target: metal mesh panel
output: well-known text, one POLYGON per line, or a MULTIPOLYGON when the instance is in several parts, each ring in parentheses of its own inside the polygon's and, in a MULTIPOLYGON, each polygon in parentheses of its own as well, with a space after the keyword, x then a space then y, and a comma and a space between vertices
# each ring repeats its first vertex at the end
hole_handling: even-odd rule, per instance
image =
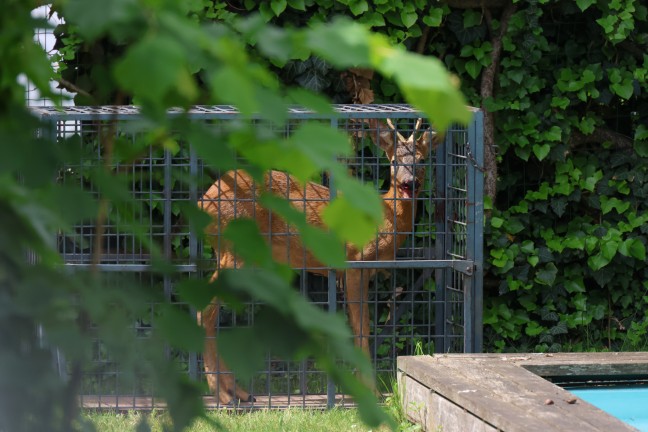
MULTIPOLYGON (((391 119, 403 136, 409 137, 419 113, 405 105, 337 105, 337 118, 322 118, 306 109, 290 109, 288 127, 279 133, 287 137, 304 119, 317 120, 347 132, 353 145, 353 154, 340 160, 347 165, 349 173, 382 193, 386 204, 385 218, 399 223, 383 225, 376 238, 376 249, 366 248, 350 260, 347 274, 324 267, 290 239, 296 239, 295 230, 280 224, 276 216, 262 214, 255 194, 245 194, 245 172, 218 172, 198 158, 188 142, 178 139, 165 149, 146 145, 152 138, 139 122, 139 110, 135 107, 102 107, 34 108, 33 113, 52 125, 58 144, 74 150, 76 158, 60 169, 58 182, 79 184, 96 193, 99 188, 91 172, 103 163, 108 120, 114 121, 115 151, 119 155, 130 152, 129 162, 109 167, 123 174, 135 203, 135 223, 142 236, 136 237, 126 231, 119 213, 127 210, 115 207, 108 212, 99 267, 108 279, 128 275, 165 293, 167 299, 175 302, 174 285, 183 278, 208 278, 215 269, 240 265, 229 261, 228 252, 214 231, 207 237, 213 249, 180 218, 181 205, 215 206, 216 212, 223 212, 231 205, 240 216, 249 213, 270 228, 261 230, 271 244, 288 243, 289 247, 277 248, 275 258, 291 264, 297 274, 294 287, 311 301, 330 311, 359 308, 360 315, 369 310, 370 327, 362 327, 359 336, 366 338, 380 391, 393 375, 397 356, 424 353, 476 351, 480 349, 482 195, 481 190, 481 113, 476 110, 468 128, 454 126, 445 132, 445 138, 425 156, 418 196, 399 197, 391 172, 395 165, 374 143, 376 122, 369 125, 361 119, 391 119), (148 243, 158 244, 166 256, 178 266, 179 273, 173 276, 155 276, 150 273, 151 258, 148 243), (214 182, 231 176, 235 191, 231 196, 206 194, 214 182), (349 285, 368 286, 368 302, 350 300, 349 285), (384 248, 382 240, 398 238, 384 248)), ((285 361, 268 352, 265 365, 249 382, 236 383, 256 397, 254 403, 242 403, 242 407, 322 406, 351 403, 309 359, 299 362, 285 361)), ((88 407, 139 409, 162 407, 148 383, 136 380, 120 381, 119 365, 112 362, 97 338, 94 366, 85 376, 82 403, 88 407)), ((293 206, 308 213, 310 207, 326 204, 335 181, 325 172, 308 186, 291 186, 285 174, 278 172, 267 180, 276 193, 292 200, 293 206)), ((76 226, 72 234, 57 236, 59 250, 67 266, 74 268, 90 266, 95 247, 95 220, 76 226)), ((232 107, 204 106, 191 108, 190 117, 218 129, 239 115, 232 107)), ((224 305, 220 306, 216 332, 230 327, 251 325, 259 304, 249 304, 238 314, 224 305)), ((181 363, 193 378, 205 380, 202 353, 168 353, 181 363)), ((152 320, 149 314, 133 325, 134 332, 149 332, 152 320)), ((204 395, 207 406, 220 407, 224 404, 212 395, 204 395)))

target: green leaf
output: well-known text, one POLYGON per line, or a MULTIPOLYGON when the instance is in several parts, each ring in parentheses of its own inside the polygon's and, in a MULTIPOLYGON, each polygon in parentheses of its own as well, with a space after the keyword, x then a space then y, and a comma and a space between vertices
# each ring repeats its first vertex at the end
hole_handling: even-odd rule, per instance
POLYGON ((611 241, 602 242, 600 245, 601 255, 610 262, 617 253, 619 244, 617 241, 609 240, 611 241))
POLYGON ((141 97, 148 101, 161 101, 168 91, 178 85, 185 68, 186 58, 184 49, 174 39, 163 36, 148 37, 136 43, 129 48, 123 58, 117 62, 113 70, 116 81, 126 90, 131 92, 136 96, 141 97), (149 73, 154 69, 157 73, 149 73))
POLYGON ((610 260, 606 258, 601 254, 603 253, 599 253, 597 254, 589 257, 588 260, 588 265, 591 269, 596 271, 601 269, 609 264, 610 260))
POLYGON ((584 294, 580 293, 577 293, 572 300, 572 302, 577 311, 586 311, 587 309, 587 298, 584 294))
POLYGON ((294 41, 292 35, 274 26, 268 24, 264 24, 255 35, 258 47, 268 57, 283 64, 292 58, 295 50, 294 41))
POLYGON ((427 16, 422 18, 424 24, 430 27, 440 27, 443 20, 443 8, 435 7, 430 7, 429 11, 427 16))
POLYGON ((535 246, 533 241, 529 240, 526 240, 522 242, 520 249, 520 250, 528 254, 532 254, 535 250, 535 246))
POLYGON ((343 268, 346 264, 346 256, 344 246, 334 233, 327 232, 320 228, 308 224, 304 213, 293 206, 300 206, 301 203, 292 203, 282 198, 272 195, 264 194, 259 201, 267 208, 275 212, 291 224, 294 224, 299 230, 303 243, 316 258, 322 262, 334 268, 343 268))
POLYGON ((415 24, 418 19, 418 14, 414 11, 410 11, 402 10, 400 16, 403 24, 406 28, 410 28, 411 26, 415 24))
POLYGON ((549 153, 550 151, 550 146, 549 144, 537 145, 539 144, 535 144, 532 146, 534 154, 536 155, 537 159, 541 161, 544 160, 549 153))
POLYGON ((531 321, 526 325, 525 332, 528 336, 536 336, 546 331, 546 328, 540 325, 536 322, 535 321, 531 321))
POLYGON ((225 362, 233 368, 239 379, 245 381, 253 377, 255 373, 263 368, 265 360, 266 349, 271 347, 266 346, 266 341, 260 338, 256 331, 257 327, 237 327, 221 331, 218 337, 219 350, 225 362), (255 341, 252 343, 248 343, 242 344, 241 341, 255 341))
POLYGON ((287 1, 285 0, 271 0, 271 5, 270 3, 271 8, 276 16, 282 15, 280 14, 283 13, 287 6, 287 1))
POLYGON ((471 9, 466 9, 463 14, 463 24, 464 28, 468 28, 480 25, 483 19, 482 14, 476 11, 471 9))
POLYGON ((646 248, 643 242, 639 238, 635 238, 629 245, 629 252, 631 256, 642 262, 645 262, 646 256, 646 248))
POLYGON ((587 9, 593 4, 597 1, 595 0, 576 0, 576 2, 581 11, 585 11, 587 9))
POLYGON ((328 232, 310 225, 306 225, 300 232, 304 244, 318 260, 334 268, 338 269, 346 267, 345 247, 339 240, 334 233, 328 232))
POLYGON ((182 300, 193 306, 198 310, 202 310, 214 299, 216 294, 214 285, 203 279, 184 279, 175 286, 176 291, 182 300))
POLYGON ((333 182, 335 186, 344 197, 354 206, 361 211, 364 212, 376 227, 383 221, 384 205, 380 197, 374 189, 368 184, 364 184, 353 178, 349 177, 342 167, 338 165, 331 172, 333 182))
POLYGON ((137 0, 70 0, 65 3, 65 19, 76 26, 81 34, 85 36, 89 41, 93 40, 113 27, 119 24, 125 24, 131 21, 137 16, 138 6, 137 0))
POLYGON ((444 66, 437 58, 426 58, 398 49, 390 48, 382 38, 374 37, 372 53, 375 53, 372 62, 377 69, 388 76, 393 78, 398 84, 406 98, 411 104, 420 109, 431 119, 437 129, 444 130, 454 121, 466 124, 473 115, 467 110, 465 101, 461 93, 456 90, 444 66))
POLYGON ((288 3, 290 7, 297 10, 304 11, 306 10, 305 1, 303 0, 288 0, 288 3))
POLYGON ((360 15, 368 11, 369 8, 366 0, 355 0, 349 4, 349 7, 353 15, 356 16, 360 15))
POLYGON ((261 234, 255 220, 244 218, 240 218, 230 221, 222 235, 230 241, 237 256, 247 263, 262 267, 269 268, 273 268, 273 260, 271 251, 266 241, 261 234))
POLYGON ((633 84, 632 79, 627 79, 620 83, 614 83, 610 85, 610 87, 614 93, 627 100, 631 98, 634 92, 634 88, 633 84))
POLYGON ((250 116, 259 111, 260 107, 255 82, 240 69, 230 66, 223 66, 210 76, 210 83, 211 91, 214 97, 219 103, 230 104, 236 106, 243 115, 250 116))
POLYGON ((556 126, 552 126, 548 131, 546 131, 544 135, 546 140, 555 142, 557 141, 561 141, 562 137, 562 131, 560 127, 556 126))
POLYGON ((368 44, 369 36, 368 30, 362 26, 354 23, 347 19, 335 19, 331 24, 318 24, 307 33, 307 45, 317 54, 339 68, 344 68, 356 66, 367 66, 370 62, 370 53, 368 44))
POLYGON ((491 220, 491 225, 495 228, 499 228, 503 225, 504 221, 502 218, 496 217, 492 217, 491 220))
POLYGON ((342 239, 350 241, 354 245, 361 247, 374 238, 376 234, 377 226, 376 221, 366 213, 360 210, 344 196, 340 196, 333 200, 322 212, 322 218, 328 227, 335 231, 342 239))
POLYGON ((571 279, 564 282, 564 286, 567 292, 571 293, 582 292, 586 292, 586 290, 582 279, 574 280, 575 279, 571 279))
POLYGON ((329 100, 322 96, 314 92, 301 88, 293 88, 288 90, 288 98, 293 102, 299 105, 312 110, 324 116, 336 117, 336 114, 331 105, 329 100))
POLYGON ((205 334, 204 329, 198 325, 194 317, 191 317, 188 312, 182 312, 175 306, 168 304, 164 304, 159 307, 160 312, 155 321, 155 328, 162 333, 167 341, 172 345, 177 348, 188 351, 199 351, 203 349, 205 334))
MULTIPOLYGON (((309 158, 319 168, 323 170, 328 169, 332 169, 336 162, 336 158, 340 156, 350 155, 352 148, 347 135, 329 125, 312 122, 308 122, 301 125, 299 129, 289 138, 288 142, 289 146, 294 148, 309 158)), ((308 180, 307 178, 301 178, 302 182, 308 180)))
POLYGON ((541 269, 536 272, 535 281, 541 285, 552 286, 556 278, 558 271, 557 266, 551 262, 547 264, 541 269))
POLYGON ((466 70, 470 76, 474 79, 476 79, 479 75, 481 71, 482 66, 481 63, 475 60, 469 60, 465 65, 466 70))
POLYGON ((195 149, 199 156, 207 162, 211 167, 225 171, 231 169, 236 168, 238 164, 233 151, 227 146, 227 142, 222 135, 218 133, 212 128, 208 128, 203 124, 192 124, 187 134, 187 138, 193 149, 195 149))

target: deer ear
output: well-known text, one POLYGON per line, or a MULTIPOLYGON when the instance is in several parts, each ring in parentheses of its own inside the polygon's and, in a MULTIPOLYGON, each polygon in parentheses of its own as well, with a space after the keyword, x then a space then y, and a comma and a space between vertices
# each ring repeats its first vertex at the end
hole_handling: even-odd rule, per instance
POLYGON ((394 133, 389 130, 381 130, 380 133, 376 132, 379 138, 375 142, 385 153, 387 157, 390 161, 393 159, 395 148, 394 133))
POLYGON ((422 135, 418 138, 417 142, 417 146, 421 154, 425 157, 428 155, 430 148, 431 143, 433 143, 433 149, 435 149, 438 143, 437 138, 437 133, 430 129, 426 129, 428 130, 423 131, 422 135))
POLYGON ((367 132, 368 134, 376 145, 384 151, 390 161, 393 159, 395 144, 395 133, 388 126, 388 125, 376 119, 366 119, 365 121, 372 130, 367 132))

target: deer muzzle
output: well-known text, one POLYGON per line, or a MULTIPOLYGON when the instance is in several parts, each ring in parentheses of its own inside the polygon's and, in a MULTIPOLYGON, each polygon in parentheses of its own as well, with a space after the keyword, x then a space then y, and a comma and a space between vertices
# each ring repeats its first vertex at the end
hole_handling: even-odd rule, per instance
POLYGON ((405 198, 411 198, 416 195, 420 188, 420 183, 417 179, 413 179, 413 180, 402 182, 399 187, 402 193, 405 198))

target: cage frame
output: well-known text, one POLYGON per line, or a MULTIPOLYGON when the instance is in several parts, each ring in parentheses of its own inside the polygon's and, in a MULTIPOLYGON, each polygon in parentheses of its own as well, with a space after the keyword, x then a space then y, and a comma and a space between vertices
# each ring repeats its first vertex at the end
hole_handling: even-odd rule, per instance
MULTIPOLYGON (((447 256, 447 243, 453 243, 451 238, 437 238, 435 242, 435 258, 443 255, 444 259, 411 259, 383 261, 347 261, 348 267, 358 269, 427 269, 434 272, 434 278, 438 286, 436 293, 441 304, 436 304, 435 327, 444 328, 449 325, 446 316, 449 312, 445 288, 458 273, 466 278, 462 292, 456 292, 463 297, 463 351, 469 353, 482 352, 483 268, 483 230, 484 220, 483 187, 484 183, 483 114, 479 108, 469 108, 473 116, 465 129, 467 135, 463 158, 466 171, 466 259, 457 259, 447 256)), ((53 142, 57 142, 57 123, 72 121, 80 122, 131 121, 142 117, 141 108, 132 106, 64 107, 31 107, 31 112, 45 124, 41 131, 53 142)), ((338 120, 365 119, 415 119, 423 116, 421 112, 408 105, 400 104, 340 104, 332 106, 334 114, 323 114, 301 107, 289 107, 287 115, 288 120, 315 120, 329 122, 332 128, 338 128, 338 120)), ((187 109, 169 109, 169 117, 187 115, 191 121, 260 120, 258 116, 242 116, 234 106, 194 106, 187 109)), ((177 273, 198 273, 197 262, 199 248, 197 236, 193 232, 189 241, 190 264, 176 264, 177 273)), ((436 169, 437 198, 445 202, 452 183, 452 169, 436 169)), ((150 264, 112 264, 98 263, 97 268, 103 272, 145 272, 151 269, 150 264)), ((331 314, 336 312, 337 287, 334 269, 328 269, 328 309, 331 314)), ((436 150, 437 166, 448 166, 447 157, 453 144, 451 134, 447 134, 436 150)), ((163 249, 166 255, 170 250, 172 232, 171 211, 164 211, 163 232, 163 249)), ((449 352, 451 331, 444 330, 442 339, 434 346, 438 353, 449 352)), ((195 379, 199 378, 198 353, 189 353, 189 375, 195 379)), ((336 402, 335 387, 329 378, 327 386, 326 405, 331 408, 336 402)), ((164 150, 164 179, 169 180, 171 173, 171 154, 169 150, 164 150)), ((199 168, 197 155, 193 147, 190 151, 190 174, 197 174, 199 168)), ((166 210, 170 210, 171 200, 170 180, 165 182, 163 197, 166 210)), ((170 299, 172 288, 172 276, 163 275, 164 295, 170 299)), ((91 264, 65 262, 65 266, 71 269, 87 269, 91 264)), ((197 203, 202 192, 192 187, 189 199, 197 203)), ((453 217, 444 204, 444 222, 453 217)), ((58 369, 64 374, 63 360, 58 353, 58 369)), ((331 177, 331 199, 335 196, 335 179, 331 177)), ((442 229, 446 236, 451 236, 450 230, 442 229)))

